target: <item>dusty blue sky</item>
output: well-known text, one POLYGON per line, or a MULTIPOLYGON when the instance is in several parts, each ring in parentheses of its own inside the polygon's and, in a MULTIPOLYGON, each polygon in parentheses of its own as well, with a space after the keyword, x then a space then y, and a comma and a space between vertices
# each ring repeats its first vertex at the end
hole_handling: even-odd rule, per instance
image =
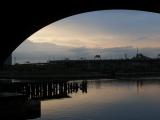
POLYGON ((122 47, 126 46, 141 47, 160 47, 159 43, 157 44, 160 40, 160 14, 148 12, 141 11, 121 10, 104 10, 102 11, 97 11, 79 14, 65 18, 49 25, 37 32, 30 37, 28 39, 34 42, 46 42, 53 43, 57 45, 60 45, 74 47, 83 47, 92 48, 99 47, 103 48, 122 47))
POLYGON ((25 61, 37 62, 49 60, 62 59, 68 58, 73 59, 78 59, 82 57, 89 59, 93 59, 94 55, 100 54, 102 58, 106 59, 117 58, 124 58, 125 53, 129 56, 127 57, 132 57, 136 55, 136 48, 138 47, 140 52, 147 56, 152 57, 156 57, 160 52, 160 14, 148 12, 141 11, 121 10, 105 10, 101 11, 97 11, 85 13, 80 14, 68 17, 53 23, 45 27, 37 32, 31 36, 15 50, 14 55, 17 59, 16 60, 22 63, 25 61))

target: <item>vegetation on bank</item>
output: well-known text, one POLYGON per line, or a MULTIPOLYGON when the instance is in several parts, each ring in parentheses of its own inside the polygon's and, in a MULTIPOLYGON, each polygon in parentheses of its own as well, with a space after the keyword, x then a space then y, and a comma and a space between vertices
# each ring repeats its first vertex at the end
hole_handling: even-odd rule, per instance
POLYGON ((145 59, 141 60, 67 60, 57 61, 53 61, 49 63, 29 64, 18 64, 10 66, 4 66, 3 70, 0 72, 0 76, 1 78, 6 77, 10 77, 8 78, 15 77, 21 77, 19 78, 27 77, 54 78, 62 77, 61 78, 69 77, 73 78, 78 77, 97 77, 95 76, 104 77, 115 77, 115 75, 119 75, 119 73, 124 73, 120 75, 129 74, 127 75, 135 73, 133 74, 146 75, 144 74, 152 75, 156 75, 156 76, 160 75, 160 60, 158 59, 145 59))

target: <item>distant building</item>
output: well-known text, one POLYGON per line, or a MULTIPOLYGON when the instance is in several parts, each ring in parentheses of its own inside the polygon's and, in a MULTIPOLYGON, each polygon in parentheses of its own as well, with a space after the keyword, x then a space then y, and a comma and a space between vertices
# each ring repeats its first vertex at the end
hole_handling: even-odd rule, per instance
POLYGON ((7 65, 12 65, 12 54, 5 60, 4 64, 7 65))
POLYGON ((99 55, 95 55, 94 58, 94 60, 101 60, 101 56, 99 55))
POLYGON ((65 60, 71 60, 69 58, 65 58, 65 60))
POLYGON ((138 53, 137 53, 135 57, 131 58, 137 60, 143 60, 152 59, 148 57, 143 55, 144 54, 138 53))

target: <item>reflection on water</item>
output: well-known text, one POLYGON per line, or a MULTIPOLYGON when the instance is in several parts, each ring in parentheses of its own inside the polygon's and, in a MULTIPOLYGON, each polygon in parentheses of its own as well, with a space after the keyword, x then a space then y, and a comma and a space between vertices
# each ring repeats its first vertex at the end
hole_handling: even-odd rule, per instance
POLYGON ((35 83, 23 83, 23 84, 21 83, 22 88, 16 90, 20 93, 24 93, 23 94, 27 95, 28 98, 31 99, 45 100, 49 99, 60 98, 69 98, 71 97, 67 94, 77 93, 79 89, 83 91, 81 92, 87 92, 87 81, 82 81, 81 83, 73 82, 55 82, 49 81, 51 82, 35 83))
POLYGON ((50 119, 54 119, 61 120, 65 119, 70 120, 70 119, 83 120, 89 120, 87 119, 96 120, 100 119, 103 120, 115 120, 119 119, 128 120, 143 120, 141 119, 150 120, 160 120, 160 81, 156 80, 109 80, 104 80, 85 80, 58 82, 49 81, 47 82, 16 82, 0 83, 0 89, 1 93, 20 93, 20 95, 14 96, 11 95, 7 97, 1 95, 0 106, 0 112, 4 117, 9 115, 16 118, 17 117, 25 119, 44 119, 42 120, 50 119))
POLYGON ((70 94, 76 93, 80 91, 83 93, 87 93, 87 81, 77 82, 66 82, 68 81, 62 82, 55 82, 51 81, 43 82, 32 81, 18 82, 8 81, 2 82, 1 80, 0 87, 0 108, 1 118, 9 119, 12 115, 12 118, 17 119, 31 119, 35 118, 40 117, 41 113, 41 110, 40 101, 45 100, 54 99, 67 98, 71 98, 70 94))
POLYGON ((0 114, 1 114, 0 118, 1 120, 18 119, 24 120, 28 119, 32 119, 40 117, 41 113, 41 105, 40 101, 32 101, 34 100, 25 101, 19 98, 10 98, 12 97, 8 98, 2 100, 2 99, 1 97, 0 104, 0 114))

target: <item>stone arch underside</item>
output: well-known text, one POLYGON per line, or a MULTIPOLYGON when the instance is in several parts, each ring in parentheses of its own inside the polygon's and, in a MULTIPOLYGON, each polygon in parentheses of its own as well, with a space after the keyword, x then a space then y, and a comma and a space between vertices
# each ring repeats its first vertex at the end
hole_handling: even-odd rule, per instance
POLYGON ((131 10, 138 10, 151 12, 160 13, 160 2, 142 0, 93 0, 77 0, 73 1, 69 0, 66 2, 55 2, 54 4, 48 3, 47 2, 42 4, 43 5, 33 5, 30 3, 27 8, 25 4, 17 6, 13 6, 13 10, 11 6, 10 10, 6 11, 2 15, 2 24, 1 28, 3 32, 2 33, 1 43, 0 45, 1 51, 0 64, 2 65, 5 60, 19 45, 31 35, 37 31, 51 23, 52 23, 63 18, 82 13, 100 10, 122 9, 131 10))

